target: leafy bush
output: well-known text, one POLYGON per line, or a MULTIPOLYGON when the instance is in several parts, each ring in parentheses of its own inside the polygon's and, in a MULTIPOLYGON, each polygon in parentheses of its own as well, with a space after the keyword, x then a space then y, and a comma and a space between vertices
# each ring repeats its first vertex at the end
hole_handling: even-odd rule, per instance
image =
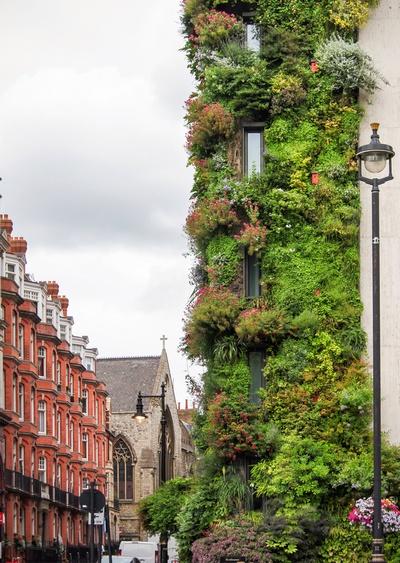
POLYGON ((206 250, 207 266, 207 271, 211 285, 229 285, 237 277, 238 269, 241 259, 241 255, 239 251, 238 245, 234 238, 229 237, 225 235, 221 235, 212 239, 208 245, 206 250))
POLYGON ((234 397, 229 397, 223 393, 219 393, 209 405, 209 417, 207 433, 207 442, 214 448, 217 454, 228 460, 233 461, 239 456, 245 454, 252 456, 260 455, 272 450, 274 441, 276 437, 275 433, 268 433, 269 440, 267 440, 267 428, 259 421, 258 408, 256 404, 250 404, 248 398, 244 395, 238 395, 234 397))
POLYGON ((212 347, 212 343, 216 337, 223 335, 233 329, 234 323, 241 309, 241 302, 239 298, 227 289, 205 288, 200 291, 197 299, 190 311, 184 327, 185 334, 183 347, 188 354, 193 357, 204 356, 212 347))
POLYGON ((285 499, 285 505, 294 507, 303 504, 320 502, 329 490, 329 484, 337 469, 339 457, 338 452, 332 445, 326 442, 319 442, 307 437, 302 438, 295 435, 290 435, 282 439, 282 447, 272 461, 263 460, 254 466, 252 473, 252 477, 255 489, 259 495, 265 495, 285 499))
POLYGON ((358 88, 362 88, 367 92, 372 93, 378 86, 380 80, 385 82, 385 80, 375 68, 372 59, 368 54, 364 52, 358 44, 344 39, 337 35, 333 35, 332 37, 321 44, 318 48, 315 54, 321 69, 333 78, 334 86, 347 92, 352 91, 358 88))
POLYGON ((190 98, 187 107, 187 121, 189 125, 189 129, 186 138, 186 148, 192 156, 200 159, 209 156, 214 148, 216 143, 229 140, 232 136, 234 131, 234 120, 232 115, 218 102, 208 104, 204 104, 202 99, 196 98, 190 98))
POLYGON ((168 536, 173 534, 178 530, 176 519, 179 513, 192 484, 191 480, 184 478, 178 477, 168 481, 164 484, 151 495, 142 499, 139 504, 139 515, 144 528, 151 534, 167 534, 168 536))
POLYGON ((273 561, 271 554, 268 550, 268 544, 269 534, 264 530, 262 526, 256 526, 244 521, 239 521, 226 525, 216 525, 203 537, 194 542, 192 563, 220 563, 222 557, 243 557, 245 561, 250 561, 256 563, 264 563, 273 561))
POLYGON ((276 342, 287 332, 289 327, 287 321, 281 311, 275 310, 265 310, 256 308, 247 309, 240 314, 238 321, 235 326, 235 330, 240 340, 246 343, 256 344, 272 342, 276 342))
POLYGON ((200 46, 208 47, 212 49, 220 46, 222 42, 226 41, 233 36, 237 36, 241 34, 243 30, 243 26, 234 15, 223 11, 218 11, 213 9, 197 15, 194 20, 194 35, 192 35, 192 41, 200 46))
POLYGON ((196 242, 199 247, 205 246, 218 229, 231 227, 239 223, 238 217, 229 200, 224 197, 219 199, 205 199, 201 201, 193 208, 186 221, 185 230, 188 235, 196 242))

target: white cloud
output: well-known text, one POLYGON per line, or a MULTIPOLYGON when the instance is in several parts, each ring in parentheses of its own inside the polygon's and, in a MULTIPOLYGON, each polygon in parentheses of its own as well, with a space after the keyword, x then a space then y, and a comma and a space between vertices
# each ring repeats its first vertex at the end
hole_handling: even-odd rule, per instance
POLYGON ((160 335, 165 332, 169 338, 168 349, 172 367, 179 371, 178 398, 186 395, 181 377, 186 363, 176 352, 180 335, 184 305, 191 290, 188 284, 188 265, 182 256, 186 244, 182 233, 191 181, 184 150, 183 103, 192 88, 180 47, 183 42, 179 34, 179 1, 158 0, 148 4, 125 0, 5 0, 0 7, 0 50, 8 54, 0 80, 0 167, 3 212, 8 212, 15 222, 15 234, 27 237, 29 269, 39 279, 56 279, 70 299, 78 333, 89 335, 92 345, 98 347, 101 355, 156 354, 160 349, 160 335))

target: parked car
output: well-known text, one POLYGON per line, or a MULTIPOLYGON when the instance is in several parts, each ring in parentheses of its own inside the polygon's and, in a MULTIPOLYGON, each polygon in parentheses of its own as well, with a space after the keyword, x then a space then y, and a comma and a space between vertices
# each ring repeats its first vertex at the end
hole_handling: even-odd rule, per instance
MULTIPOLYGON (((122 556, 112 555, 112 562, 115 563, 133 563, 133 557, 129 556, 122 556)), ((101 561, 101 563, 109 563, 109 555, 103 555, 101 561)))

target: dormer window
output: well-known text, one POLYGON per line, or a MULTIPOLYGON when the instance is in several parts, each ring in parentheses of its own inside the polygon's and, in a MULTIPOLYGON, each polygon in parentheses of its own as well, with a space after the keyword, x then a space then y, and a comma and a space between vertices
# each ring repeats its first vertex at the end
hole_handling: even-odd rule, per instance
POLYGON ((243 160, 244 168, 243 166, 244 175, 249 176, 255 174, 259 174, 262 172, 264 163, 264 130, 263 126, 254 124, 254 125, 244 127, 243 132, 244 136, 243 143, 244 151, 243 160))

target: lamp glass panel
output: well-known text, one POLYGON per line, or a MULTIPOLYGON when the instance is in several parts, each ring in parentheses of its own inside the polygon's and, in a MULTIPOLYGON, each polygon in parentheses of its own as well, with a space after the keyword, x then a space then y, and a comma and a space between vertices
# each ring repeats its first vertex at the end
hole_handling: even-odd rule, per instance
POLYGON ((386 165, 386 155, 383 153, 372 153, 366 155, 364 159, 365 167, 369 172, 374 173, 378 173, 383 171, 386 165))

